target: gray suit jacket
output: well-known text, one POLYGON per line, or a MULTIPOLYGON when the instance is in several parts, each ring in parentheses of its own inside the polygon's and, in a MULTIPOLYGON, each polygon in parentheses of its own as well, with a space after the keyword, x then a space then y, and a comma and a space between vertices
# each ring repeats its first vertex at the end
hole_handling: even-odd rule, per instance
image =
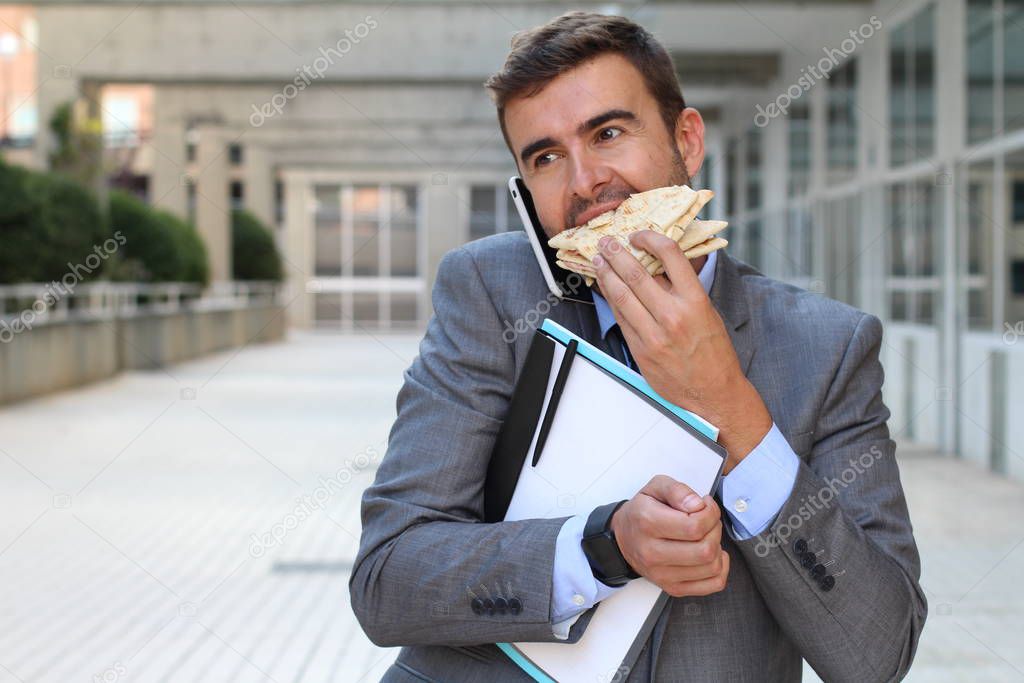
MULTIPOLYGON (((882 329, 877 317, 767 277, 721 251, 710 297, 726 325, 743 368, 801 462, 794 489, 768 533, 743 542, 722 535, 732 561, 727 589, 707 597, 672 598, 633 668, 614 681, 797 681, 805 658, 825 680, 862 682, 901 679, 911 664, 928 608, 919 584, 920 566, 881 395, 883 372, 879 359, 882 329), (827 591, 812 575, 813 564, 823 564, 836 583, 827 591)), ((397 398, 397 417, 373 484, 362 494, 362 538, 349 583, 353 610, 371 641, 382 646, 404 646, 383 681, 503 682, 531 680, 494 646, 493 642, 556 641, 549 621, 555 539, 566 517, 483 524, 483 489, 489 458, 535 328, 546 316, 603 348, 594 306, 555 299, 547 290, 525 234, 521 230, 480 239, 448 252, 441 260, 433 292, 434 313, 397 398), (473 598, 517 600, 516 609, 473 611, 473 598)), ((573 624, 569 641, 578 641, 599 603, 573 624)))

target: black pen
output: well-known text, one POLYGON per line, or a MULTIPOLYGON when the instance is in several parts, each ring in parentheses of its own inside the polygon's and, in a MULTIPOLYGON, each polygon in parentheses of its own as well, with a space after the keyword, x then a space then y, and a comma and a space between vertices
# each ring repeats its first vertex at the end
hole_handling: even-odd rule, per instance
POLYGON ((538 462, 546 440, 565 384, 574 358, 576 354, 578 343, 576 339, 571 339, 568 344, 558 371, 547 408, 543 417, 537 441, 532 458, 532 466, 536 466, 538 462))

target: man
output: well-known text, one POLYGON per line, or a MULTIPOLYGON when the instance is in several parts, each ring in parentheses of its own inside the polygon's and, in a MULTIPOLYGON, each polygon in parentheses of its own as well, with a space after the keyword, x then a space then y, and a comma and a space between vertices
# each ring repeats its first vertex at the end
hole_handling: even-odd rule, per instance
MULTIPOLYGON (((583 551, 580 543, 588 521, 614 533, 614 550, 629 576, 645 576, 672 596, 638 659, 617 681, 800 680, 803 658, 827 681, 878 681, 902 678, 911 664, 926 614, 917 554, 881 396, 880 321, 875 317, 765 277, 722 251, 689 262, 669 238, 644 230, 630 239, 662 260, 667 273, 652 278, 620 244, 605 245, 593 289, 552 306, 547 316, 634 366, 661 396, 714 422, 729 454, 718 500, 696 496, 682 483, 660 475, 624 504, 572 517, 483 524, 483 486, 490 454, 533 333, 508 338, 508 329, 547 299, 547 290, 523 232, 499 234, 450 251, 440 263, 433 294, 434 314, 397 399, 397 415, 386 456, 362 501, 363 536, 350 581, 353 610, 370 638, 379 645, 404 645, 384 681, 530 681, 493 643, 523 641, 577 642, 599 602, 628 580, 583 551)), ((648 32, 624 18, 572 12, 517 36, 503 70, 488 81, 503 133, 549 237, 613 208, 631 193, 689 181, 703 161, 703 123, 698 111, 685 106, 670 58, 648 32)))

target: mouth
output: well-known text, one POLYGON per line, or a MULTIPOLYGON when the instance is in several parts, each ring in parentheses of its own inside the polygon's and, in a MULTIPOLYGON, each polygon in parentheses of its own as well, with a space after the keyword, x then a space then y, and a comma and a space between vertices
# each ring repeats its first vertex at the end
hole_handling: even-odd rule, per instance
POLYGON ((598 204, 588 209, 576 217, 575 226, 580 226, 585 224, 594 218, 606 212, 615 210, 624 200, 624 198, 613 201, 598 204))

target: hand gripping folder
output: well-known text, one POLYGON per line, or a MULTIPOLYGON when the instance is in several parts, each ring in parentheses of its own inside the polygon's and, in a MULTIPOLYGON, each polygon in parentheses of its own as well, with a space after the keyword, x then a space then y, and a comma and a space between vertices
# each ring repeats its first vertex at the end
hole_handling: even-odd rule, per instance
MULTIPOLYGON (((664 474, 683 482, 702 496, 716 491, 727 452, 717 443, 718 429, 657 395, 641 375, 547 318, 533 338, 505 420, 501 428, 489 464, 484 497, 486 522, 586 514, 599 505, 634 496, 654 475, 664 474)), ((542 642, 498 643, 498 647, 536 681, 565 683, 622 680, 633 665, 670 596, 652 583, 639 577, 599 603, 582 637, 576 643, 542 642)))

